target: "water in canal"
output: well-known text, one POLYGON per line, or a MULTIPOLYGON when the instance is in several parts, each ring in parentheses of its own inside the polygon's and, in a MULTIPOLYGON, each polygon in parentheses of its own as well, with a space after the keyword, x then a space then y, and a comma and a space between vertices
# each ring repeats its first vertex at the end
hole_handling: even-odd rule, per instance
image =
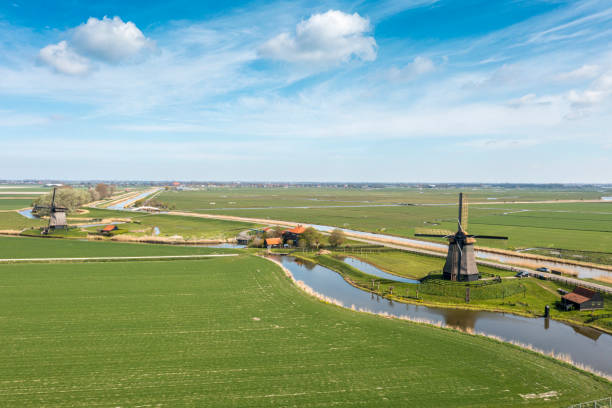
POLYGON ((159 189, 157 190, 151 191, 147 191, 143 193, 142 193, 137 196, 121 202, 108 207, 107 209, 114 210, 126 210, 130 205, 139 200, 155 193, 160 190, 159 189))
POLYGON ((291 256, 273 256, 292 273, 295 278, 303 282, 319 293, 342 302, 345 306, 365 309, 376 313, 385 312, 395 316, 408 316, 477 331, 498 336, 506 340, 512 340, 531 345, 541 350, 570 355, 571 359, 608 374, 612 374, 612 336, 594 329, 571 325, 550 319, 538 318, 528 318, 509 314, 479 311, 437 308, 394 302, 356 288, 350 285, 337 273, 320 265, 301 263, 291 256))

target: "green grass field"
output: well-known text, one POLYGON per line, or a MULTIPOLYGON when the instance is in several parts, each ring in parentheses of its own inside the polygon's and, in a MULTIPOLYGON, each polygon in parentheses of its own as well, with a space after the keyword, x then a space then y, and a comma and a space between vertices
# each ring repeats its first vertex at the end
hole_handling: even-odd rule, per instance
POLYGON ((150 256, 183 255, 217 253, 229 251, 224 249, 188 246, 130 243, 123 243, 107 241, 88 241, 25 237, 0 237, 0 258, 37 258, 82 257, 129 256, 150 256))
POLYGON ((152 214, 132 213, 127 215, 136 223, 124 224, 118 226, 122 229, 126 229, 130 235, 152 235, 153 230, 156 226, 159 230, 159 236, 166 237, 178 235, 186 239, 211 238, 233 238, 242 231, 249 229, 256 228, 257 225, 248 223, 220 220, 158 214, 152 214))
POLYGON ((13 210, 25 208, 30 207, 33 200, 32 198, 3 198, 0 194, 0 210, 13 210))
MULTIPOLYGON (((384 207, 379 204, 416 203, 456 203, 458 190, 454 189, 441 190, 385 189, 366 190, 362 189, 291 188, 287 189, 224 189, 207 191, 163 192, 159 198, 175 205, 180 209, 204 213, 221 214, 336 226, 365 231, 408 237, 426 230, 456 230, 457 205, 409 206, 384 207), (367 207, 356 207, 326 208, 325 205, 380 205, 367 207), (292 206, 307 206, 310 208, 285 208, 292 206)), ((608 254, 612 254, 612 202, 591 203, 587 202, 567 203, 558 202, 519 204, 510 202, 494 204, 503 200, 518 201, 584 199, 596 199, 605 194, 598 191, 565 191, 526 189, 485 190, 467 191, 470 202, 487 201, 487 198, 499 198, 488 204, 470 204, 469 232, 476 234, 501 235, 509 237, 509 241, 479 240, 477 245, 510 249, 539 248, 550 250, 558 249, 578 252, 570 255, 570 259, 598 262, 608 262, 608 254), (592 255, 598 252, 604 256, 592 255)), ((566 252, 561 251, 559 256, 565 256, 566 252)))
POLYGON ((582 200, 597 199, 606 194, 596 190, 578 189, 506 188, 435 189, 403 188, 394 187, 384 188, 330 188, 292 187, 290 188, 218 188, 192 191, 165 191, 157 197, 162 201, 176 204, 178 208, 191 210, 230 208, 299 206, 354 205, 413 203, 456 203, 459 192, 468 192, 472 201, 489 202, 536 201, 547 200, 582 200))
POLYGON ((250 256, 194 261, 82 264, 38 264, 0 265, 0 333, 0 406, 241 406, 368 406, 461 407, 562 406, 612 394, 612 384, 550 359, 506 344, 443 329, 361 314, 322 303, 297 289, 273 263, 250 256), (548 400, 520 396, 553 392, 559 395, 548 400))
POLYGON ((42 220, 34 219, 30 219, 25 217, 14 211, 8 212, 0 212, 0 230, 21 230, 27 228, 44 226, 47 223, 42 220))

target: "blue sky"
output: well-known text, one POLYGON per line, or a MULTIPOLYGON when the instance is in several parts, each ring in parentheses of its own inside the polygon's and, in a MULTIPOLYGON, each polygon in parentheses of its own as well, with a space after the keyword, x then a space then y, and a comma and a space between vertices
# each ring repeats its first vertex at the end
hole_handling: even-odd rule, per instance
POLYGON ((612 4, 608 1, 504 0, 411 0, 405 1, 259 2, 127 1, 8 1, 0 5, 0 179, 34 178, 188 180, 474 182, 612 182, 612 4))

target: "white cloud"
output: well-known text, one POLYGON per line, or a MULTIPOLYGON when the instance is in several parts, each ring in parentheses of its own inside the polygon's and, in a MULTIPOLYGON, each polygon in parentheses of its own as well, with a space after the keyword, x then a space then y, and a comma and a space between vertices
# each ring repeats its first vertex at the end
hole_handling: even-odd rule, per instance
POLYGON ((562 73, 556 76, 556 79, 560 81, 567 81, 580 80, 591 79, 597 76, 601 72, 601 67, 597 65, 584 65, 579 68, 569 72, 562 73))
POLYGON ((390 75, 391 79, 398 80, 411 80, 421 75, 429 73, 435 70, 436 67, 433 61, 426 57, 416 56, 413 61, 402 68, 398 68, 394 67, 390 69, 390 75))
POLYGON ((87 22, 78 26, 74 31, 72 39, 72 43, 79 52, 107 62, 116 63, 136 56, 145 50, 153 48, 153 42, 144 36, 141 30, 131 21, 123 22, 120 17, 116 16, 111 19, 104 16, 102 20, 90 16, 87 22))
POLYGON ((580 108, 592 107, 600 104, 609 98, 612 93, 612 70, 602 75, 588 88, 583 91, 579 91, 571 90, 568 94, 567 98, 573 107, 580 108))
POLYGON ((356 13, 351 15, 337 10, 330 10, 325 13, 312 15, 309 19, 301 22, 297 25, 295 36, 288 33, 282 33, 268 41, 260 47, 259 52, 260 57, 297 62, 310 62, 326 64, 344 62, 354 57, 366 61, 371 61, 376 59, 377 44, 373 37, 365 35, 371 30, 370 21, 356 13))
POLYGON ((42 48, 39 52, 39 60, 50 66, 58 72, 70 75, 82 75, 87 73, 90 71, 91 67, 88 59, 79 55, 73 50, 69 46, 66 41, 62 41, 57 44, 52 44, 42 48))

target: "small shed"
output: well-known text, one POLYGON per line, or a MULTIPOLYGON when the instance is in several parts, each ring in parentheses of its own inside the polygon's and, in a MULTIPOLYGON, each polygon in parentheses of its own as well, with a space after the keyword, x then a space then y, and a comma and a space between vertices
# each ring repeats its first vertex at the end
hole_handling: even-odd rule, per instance
POLYGON ((112 224, 104 227, 100 232, 103 234, 110 235, 111 232, 114 231, 118 230, 118 228, 116 225, 112 225, 112 224))
POLYGON ((280 238, 266 238, 264 241, 264 246, 270 248, 280 248, 282 245, 282 239, 280 238))
POLYGON ((582 286, 576 286, 573 291, 562 296, 562 304, 566 310, 588 310, 603 309, 604 305, 603 295, 599 292, 582 286))

